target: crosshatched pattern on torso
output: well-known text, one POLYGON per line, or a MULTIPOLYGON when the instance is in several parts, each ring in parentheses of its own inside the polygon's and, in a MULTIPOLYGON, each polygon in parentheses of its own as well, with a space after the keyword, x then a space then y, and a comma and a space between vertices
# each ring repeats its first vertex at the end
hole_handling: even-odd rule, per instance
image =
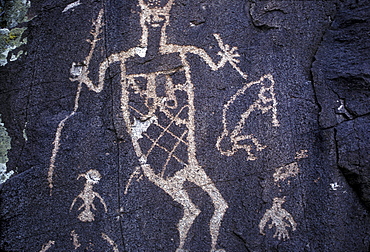
POLYGON ((143 125, 147 122, 149 126, 139 137, 138 142, 143 154, 156 172, 162 176, 171 176, 188 162, 188 146, 187 137, 189 125, 189 114, 188 97, 187 93, 184 89, 185 83, 184 70, 180 68, 166 71, 144 74, 134 74, 126 76, 129 83, 129 97, 130 119, 133 125, 143 125), (151 119, 152 123, 148 122, 151 119))

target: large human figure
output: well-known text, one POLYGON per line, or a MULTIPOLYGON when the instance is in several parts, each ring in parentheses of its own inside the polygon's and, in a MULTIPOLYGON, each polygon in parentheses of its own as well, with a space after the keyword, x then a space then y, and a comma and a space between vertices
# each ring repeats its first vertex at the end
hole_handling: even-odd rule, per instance
POLYGON ((91 91, 102 92, 106 71, 112 63, 120 63, 121 103, 120 108, 127 131, 131 137, 132 143, 140 164, 139 168, 148 179, 162 189, 183 207, 183 216, 178 222, 179 240, 179 245, 176 252, 183 252, 188 232, 200 211, 190 198, 184 186, 185 181, 192 182, 208 193, 213 203, 214 212, 209 225, 211 240, 211 252, 217 252, 225 251, 221 249, 216 249, 220 226, 228 205, 214 183, 199 164, 196 155, 195 124, 194 86, 191 76, 191 65, 188 59, 189 54, 197 55, 214 71, 220 69, 228 62, 236 69, 243 78, 247 77, 237 66, 239 54, 235 52, 237 48, 224 45, 219 35, 214 35, 221 49, 219 62, 215 63, 205 50, 191 45, 187 46, 167 43, 166 28, 169 24, 170 12, 174 0, 169 0, 164 3, 158 0, 146 2, 139 0, 139 4, 141 8, 140 23, 142 30, 141 40, 138 46, 111 55, 99 65, 99 82, 95 85, 89 76, 89 66, 102 26, 102 11, 94 23, 95 29, 92 33, 91 49, 83 64, 73 64, 71 74, 75 76, 70 80, 79 82, 74 111, 60 123, 56 135, 48 177, 50 189, 53 187, 52 180, 56 157, 59 147, 60 136, 66 120, 76 113, 82 84, 86 85, 91 91), (148 53, 155 56, 152 60, 164 58, 161 62, 166 64, 154 64, 145 69, 133 65, 137 59, 148 57, 148 53))

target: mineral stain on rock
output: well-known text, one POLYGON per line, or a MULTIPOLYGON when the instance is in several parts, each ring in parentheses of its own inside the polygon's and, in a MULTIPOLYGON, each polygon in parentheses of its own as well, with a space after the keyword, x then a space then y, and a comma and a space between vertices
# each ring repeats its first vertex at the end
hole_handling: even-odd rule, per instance
POLYGON ((8 160, 7 155, 8 151, 11 147, 10 142, 10 137, 9 137, 6 129, 1 121, 1 117, 0 120, 0 184, 5 182, 14 172, 13 171, 7 172, 6 163, 8 160))
MULTIPOLYGON (((13 51, 23 45, 27 43, 27 38, 22 38, 23 33, 27 28, 23 27, 21 28, 15 27, 20 24, 29 20, 26 15, 28 10, 30 7, 30 1, 24 0, 15 0, 13 1, 8 1, 0 3, 0 13, 4 13, 0 17, 0 27, 1 25, 0 34, 0 66, 4 66, 8 63, 8 59, 9 53, 13 51)), ((21 50, 16 53, 11 55, 9 61, 14 61, 18 59, 24 52, 21 50)))

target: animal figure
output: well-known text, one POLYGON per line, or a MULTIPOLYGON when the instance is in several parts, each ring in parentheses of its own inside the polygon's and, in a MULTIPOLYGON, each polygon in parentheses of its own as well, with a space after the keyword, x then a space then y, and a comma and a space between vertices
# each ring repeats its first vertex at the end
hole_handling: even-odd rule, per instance
POLYGON ((217 140, 216 146, 222 155, 231 156, 235 154, 239 150, 245 150, 247 154, 247 160, 257 160, 254 151, 261 151, 267 147, 262 145, 253 134, 245 134, 244 131, 247 121, 253 112, 260 111, 264 114, 267 112, 272 112, 272 125, 277 128, 280 124, 277 118, 277 102, 275 97, 274 88, 275 82, 271 74, 266 74, 259 79, 259 80, 247 83, 232 96, 224 106, 223 111, 223 131, 221 135, 217 140), (228 117, 230 109, 235 106, 245 103, 243 95, 253 86, 257 86, 259 90, 256 98, 238 118, 232 111, 231 114, 233 118, 237 118, 236 123, 232 124, 228 117), (222 145, 223 141, 229 143, 228 145, 222 145))

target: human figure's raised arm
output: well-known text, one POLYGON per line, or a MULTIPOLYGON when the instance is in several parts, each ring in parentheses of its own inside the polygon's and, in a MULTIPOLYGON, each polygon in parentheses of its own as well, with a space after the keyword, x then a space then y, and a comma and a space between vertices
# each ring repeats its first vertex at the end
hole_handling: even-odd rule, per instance
POLYGON ((217 54, 222 57, 216 64, 209 55, 204 49, 194 46, 183 46, 170 44, 166 45, 162 48, 163 53, 167 53, 178 52, 181 54, 191 53, 200 56, 204 60, 206 64, 210 66, 213 71, 219 70, 220 68, 224 67, 228 61, 234 69, 237 70, 240 75, 245 79, 247 79, 247 74, 244 73, 237 65, 240 61, 236 58, 240 57, 240 54, 236 52, 237 47, 233 47, 231 48, 228 44, 224 44, 219 34, 213 34, 218 43, 221 50, 217 54))
POLYGON ((259 224, 259 226, 260 234, 265 235, 264 229, 268 221, 272 218, 272 214, 271 210, 267 210, 264 215, 259 224))

